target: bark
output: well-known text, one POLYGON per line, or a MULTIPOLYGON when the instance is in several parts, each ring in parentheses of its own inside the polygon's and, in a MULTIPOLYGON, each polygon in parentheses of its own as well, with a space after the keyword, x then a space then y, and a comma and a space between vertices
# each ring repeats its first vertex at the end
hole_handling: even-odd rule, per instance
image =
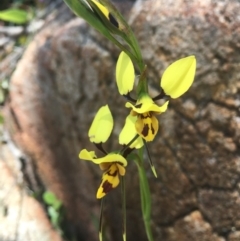
MULTIPOLYGON (((149 145, 159 178, 155 180, 146 162, 151 187, 153 208, 152 217, 152 224, 155 240, 174 241, 232 241, 240 239, 240 214, 239 179, 240 175, 239 110, 239 67, 240 59, 239 50, 240 28, 238 14, 240 10, 240 3, 236 1, 163 1, 137 1, 129 13, 129 20, 140 43, 148 69, 148 76, 153 96, 157 93, 160 78, 165 68, 174 61, 182 57, 194 54, 197 59, 197 73, 194 84, 184 96, 176 100, 172 100, 168 111, 159 117, 161 128, 156 140, 149 145)), ((77 159, 79 151, 84 148, 93 150, 93 146, 88 142, 87 132, 94 115, 99 107, 108 103, 115 118, 115 129, 110 141, 106 147, 110 150, 117 149, 117 135, 123 124, 128 111, 124 107, 124 100, 117 92, 114 75, 115 64, 119 51, 92 29, 81 19, 75 19, 69 22, 57 21, 37 35, 26 51, 11 80, 10 96, 6 109, 7 124, 15 141, 31 158, 44 185, 55 193, 63 202, 67 211, 69 223, 74 226, 80 240, 97 240, 97 233, 92 220, 98 217, 99 203, 95 199, 95 193, 99 183, 101 174, 95 165, 77 159)), ((128 240, 146 240, 140 209, 138 177, 136 167, 130 163, 127 172, 127 194, 128 240)), ((110 240, 121 240, 121 202, 119 190, 115 190, 107 197, 106 216, 106 229, 110 240)))

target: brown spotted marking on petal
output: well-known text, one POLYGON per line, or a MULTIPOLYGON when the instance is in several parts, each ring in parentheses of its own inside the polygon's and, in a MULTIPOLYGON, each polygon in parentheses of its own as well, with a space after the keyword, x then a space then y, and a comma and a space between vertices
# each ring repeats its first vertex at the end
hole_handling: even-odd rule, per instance
POLYGON ((105 194, 109 193, 113 188, 111 183, 106 180, 102 185, 103 191, 105 194))
MULTIPOLYGON (((145 124, 144 125, 144 126, 142 130, 142 132, 141 132, 144 137, 148 136, 150 130, 151 131, 153 136, 155 133, 155 129, 153 127, 152 122, 151 124, 149 123, 145 124)), ((141 119, 144 119, 151 118, 151 114, 150 113, 145 116, 141 115, 141 119)))
POLYGON ((141 108, 142 107, 142 103, 135 105, 135 108, 141 108))
POLYGON ((149 112, 145 113, 140 115, 141 119, 145 119, 150 118, 151 120, 152 114, 149 112))
POLYGON ((111 13, 109 13, 108 17, 110 22, 116 27, 119 28, 119 24, 116 19, 115 19, 111 13))
POLYGON ((152 123, 151 125, 151 129, 153 136, 155 133, 155 128, 154 130, 152 123))
POLYGON ((141 132, 144 137, 148 136, 149 131, 149 127, 148 124, 144 124, 144 126, 142 130, 142 132, 141 132))

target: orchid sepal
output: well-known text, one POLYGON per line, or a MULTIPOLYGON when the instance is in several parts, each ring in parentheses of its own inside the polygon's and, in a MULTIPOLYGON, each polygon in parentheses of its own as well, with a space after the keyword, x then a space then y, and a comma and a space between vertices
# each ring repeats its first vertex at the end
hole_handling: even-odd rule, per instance
POLYGON ((88 133, 89 138, 91 142, 96 143, 105 143, 109 137, 112 131, 113 127, 113 118, 110 110, 107 104, 99 109, 93 121, 88 133))
POLYGON ((196 61, 195 56, 189 56, 184 58, 183 58, 176 61, 169 66, 168 67, 164 72, 162 76, 162 78, 160 82, 160 87, 163 89, 164 93, 174 99, 179 97, 182 95, 189 89, 193 82, 195 74, 196 68, 196 61))

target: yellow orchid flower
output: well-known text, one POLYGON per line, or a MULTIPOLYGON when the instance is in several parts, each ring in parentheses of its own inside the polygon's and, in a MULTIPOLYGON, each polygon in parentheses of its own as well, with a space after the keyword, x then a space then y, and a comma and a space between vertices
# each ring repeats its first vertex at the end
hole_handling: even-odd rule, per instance
MULTIPOLYGON (((137 117, 135 123, 135 127, 137 132, 141 137, 147 141, 152 141, 157 133, 158 132, 159 124, 157 119, 155 115, 165 112, 167 108, 169 101, 166 101, 162 106, 158 106, 154 101, 155 100, 168 96, 172 98, 177 98, 184 94, 190 87, 192 85, 195 74, 196 66, 196 60, 194 56, 191 56, 178 60, 169 66, 165 71, 162 77, 160 84, 161 89, 163 90, 161 94, 155 98, 151 98, 148 94, 146 89, 138 92, 139 95, 136 101, 130 97, 129 92, 133 89, 134 81, 134 69, 133 64, 131 60, 128 55, 121 51, 117 62, 116 73, 116 80, 119 92, 121 95, 125 95, 129 99, 137 104, 133 104, 128 101, 125 106, 128 108, 132 108, 131 115, 137 117)), ((142 81, 146 81, 143 77, 142 81)), ((144 84, 141 86, 145 86, 144 84)))
POLYGON ((158 131, 159 125, 158 120, 155 115, 158 114, 165 112, 167 108, 169 102, 167 100, 162 106, 158 106, 152 99, 148 94, 144 94, 140 99, 139 98, 134 106, 131 102, 127 102, 125 106, 128 108, 132 108, 132 110, 130 114, 133 116, 137 116, 137 119, 135 123, 135 127, 137 132, 141 137, 147 141, 152 141, 157 133, 158 131))
POLYGON ((99 158, 97 158, 94 151, 88 151, 84 149, 80 152, 79 157, 81 159, 91 161, 100 166, 100 169, 104 171, 103 175, 102 176, 102 180, 97 192, 96 197, 97 199, 101 199, 103 197, 114 188, 115 188, 119 185, 120 179, 119 181, 120 176, 124 176, 126 171, 125 168, 127 166, 127 162, 125 158, 122 155, 114 153, 110 153, 103 157, 99 158))
POLYGON ((127 165, 127 161, 125 157, 132 149, 142 147, 143 143, 141 138, 134 139, 137 134, 134 128, 131 127, 135 123, 130 123, 130 130, 129 125, 124 127, 120 134, 119 143, 124 146, 122 154, 118 153, 108 153, 103 149, 102 144, 106 142, 110 135, 112 131, 113 127, 113 120, 111 112, 107 104, 99 109, 92 123, 88 134, 90 141, 94 143, 98 149, 106 155, 98 159, 94 151, 88 151, 84 148, 79 154, 79 158, 84 160, 91 161, 94 163, 99 165, 100 169, 104 171, 102 176, 102 180, 97 192, 96 196, 99 200, 106 195, 110 191, 118 186, 120 181, 120 176, 124 176, 126 171, 125 168, 127 165), (133 141, 133 143, 130 142, 133 141))
POLYGON ((104 171, 102 178, 102 181, 98 190, 96 197, 99 199, 103 197, 110 191, 114 188, 117 187, 120 181, 118 176, 125 176, 125 167, 127 166, 127 162, 125 158, 120 154, 112 153, 107 154, 100 145, 106 142, 110 135, 112 131, 113 127, 113 118, 110 109, 107 105, 100 108, 95 117, 92 123, 88 134, 90 141, 96 144, 100 149, 102 151, 107 155, 103 156, 105 157, 97 158, 94 151, 88 151, 84 149, 80 152, 79 157, 81 159, 91 161, 100 166, 100 169, 104 171))

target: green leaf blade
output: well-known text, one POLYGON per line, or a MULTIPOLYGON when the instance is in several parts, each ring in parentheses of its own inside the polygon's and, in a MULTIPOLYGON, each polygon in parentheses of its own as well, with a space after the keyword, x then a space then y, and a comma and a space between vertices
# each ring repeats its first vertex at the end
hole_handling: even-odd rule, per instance
POLYGON ((6 10, 0 11, 0 19, 5 21, 17 24, 24 24, 28 22, 28 12, 24 10, 13 8, 11 8, 6 10))

